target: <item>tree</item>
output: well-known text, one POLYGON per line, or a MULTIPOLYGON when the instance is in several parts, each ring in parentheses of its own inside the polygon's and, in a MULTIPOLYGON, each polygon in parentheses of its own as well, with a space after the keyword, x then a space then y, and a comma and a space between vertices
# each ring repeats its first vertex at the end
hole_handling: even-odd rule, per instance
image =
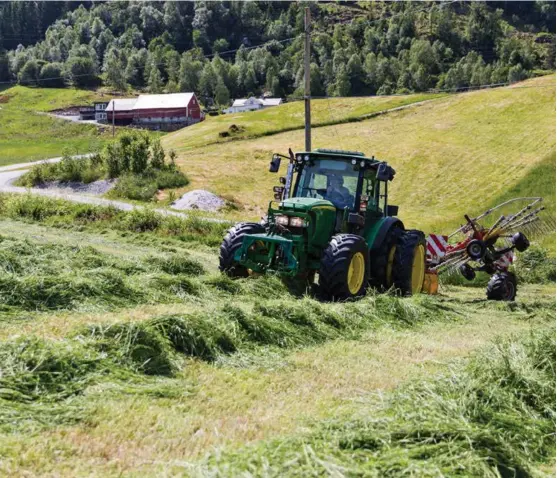
POLYGON ((147 84, 148 84, 148 88, 150 93, 161 93, 163 84, 161 74, 159 68, 153 64, 150 69, 150 72, 147 84))
POLYGON ((32 59, 25 63, 18 76, 19 83, 25 85, 33 85, 37 83, 41 67, 37 60, 32 59))
POLYGON ((345 67, 341 64, 337 78, 335 84, 335 92, 336 96, 350 96, 350 87, 351 89, 350 78, 345 67))
POLYGON ((219 77, 216 84, 215 93, 215 101, 218 105, 223 106, 227 106, 230 101, 230 96, 229 91, 225 84, 223 80, 219 77))
POLYGON ((94 63, 90 58, 79 57, 75 57, 67 62, 66 67, 67 74, 74 86, 93 86, 99 83, 96 75, 94 63))
POLYGON ((192 55, 188 52, 182 55, 179 74, 179 87, 181 91, 191 92, 198 91, 199 81, 203 67, 201 61, 192 59, 192 55))
POLYGON ((9 81, 11 78, 11 74, 9 60, 7 53, 5 50, 0 49, 0 81, 9 81))
POLYGON ((106 76, 106 80, 107 84, 120 91, 125 91, 127 88, 125 71, 127 66, 123 55, 120 54, 117 49, 111 48, 105 56, 103 71, 106 76))
POLYGON ((65 86, 63 71, 63 63, 47 63, 41 67, 39 78, 39 82, 40 86, 47 87, 61 87, 65 86))

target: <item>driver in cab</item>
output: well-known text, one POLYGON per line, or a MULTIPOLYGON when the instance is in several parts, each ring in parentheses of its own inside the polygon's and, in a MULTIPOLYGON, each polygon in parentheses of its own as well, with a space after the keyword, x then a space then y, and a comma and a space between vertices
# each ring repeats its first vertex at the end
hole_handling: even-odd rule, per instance
POLYGON ((326 191, 325 198, 333 203, 338 209, 342 209, 347 206, 352 207, 353 203, 353 199, 351 194, 349 190, 344 186, 344 178, 340 175, 333 174, 329 176, 328 186, 326 191))

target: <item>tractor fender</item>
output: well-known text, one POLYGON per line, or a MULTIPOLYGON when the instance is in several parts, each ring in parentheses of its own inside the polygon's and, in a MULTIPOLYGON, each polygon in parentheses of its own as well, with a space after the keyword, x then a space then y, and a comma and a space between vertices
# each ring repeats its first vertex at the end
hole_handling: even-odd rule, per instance
POLYGON ((366 235, 366 241, 371 252, 372 252, 380 248, 382 243, 390 230, 394 227, 398 227, 404 230, 404 225, 401 220, 395 217, 385 217, 377 222, 368 232, 366 235))

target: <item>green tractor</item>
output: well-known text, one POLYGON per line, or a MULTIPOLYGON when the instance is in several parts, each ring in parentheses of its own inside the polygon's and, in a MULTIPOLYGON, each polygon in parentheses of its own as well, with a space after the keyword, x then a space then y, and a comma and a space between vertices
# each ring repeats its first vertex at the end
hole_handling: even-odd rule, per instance
POLYGON ((261 223, 240 223, 231 228, 224 239, 220 251, 220 270, 232 277, 245 277, 252 273, 276 273, 284 278, 298 283, 313 284, 317 273, 320 294, 327 300, 343 300, 364 295, 368 285, 380 290, 394 288, 405 296, 421 292, 426 270, 426 246, 423 231, 405 230, 403 223, 397 218, 398 206, 388 204, 388 183, 394 179, 395 170, 385 162, 366 157, 363 153, 337 150, 319 149, 310 152, 293 153, 289 150, 289 156, 275 154, 270 164, 270 172, 278 172, 282 157, 289 161, 286 177, 280 177, 281 186, 274 187, 275 201, 270 202, 267 218, 261 223))

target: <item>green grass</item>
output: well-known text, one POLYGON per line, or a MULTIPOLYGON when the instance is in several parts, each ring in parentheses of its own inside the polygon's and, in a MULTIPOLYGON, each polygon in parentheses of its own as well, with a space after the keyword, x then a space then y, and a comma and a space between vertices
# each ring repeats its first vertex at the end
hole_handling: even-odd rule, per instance
POLYGON ((497 342, 477 355, 466 367, 460 366, 440 376, 404 387, 382 404, 377 400, 368 400, 367 406, 351 419, 332 420, 321 424, 308 436, 274 440, 233 453, 216 454, 198 469, 201 475, 222 476, 239 476, 246 473, 257 476, 317 476, 334 474, 356 476, 536 476, 537 467, 554 457, 555 437, 555 329, 550 327, 534 333, 529 337, 515 337, 497 342))
MULTIPOLYGON (((165 143, 178 151, 183 151, 204 146, 215 143, 224 143, 241 139, 261 137, 304 128, 304 101, 295 101, 274 107, 252 112, 222 115, 214 117, 208 116, 203 122, 168 135, 165 143), (239 129, 235 132, 230 128, 233 124, 239 129), (225 133, 229 136, 223 137, 218 134, 225 133)), ((312 123, 314 127, 357 121, 379 114, 387 110, 419 102, 443 97, 445 94, 413 94, 402 96, 383 96, 356 98, 337 98, 312 100, 312 123)))
MULTIPOLYGON (((366 395, 390 391, 411 378, 441 371, 444 362, 462 356, 499 334, 542 326, 554 318, 554 289, 549 286, 521 286, 518 304, 485 303, 482 291, 444 286, 439 297, 420 296, 409 299, 371 293, 359 302, 324 304, 310 296, 300 299, 292 296, 276 276, 235 280, 216 274, 215 247, 202 229, 190 230, 191 239, 182 240, 166 233, 159 216, 130 214, 28 196, 3 196, 1 200, 0 293, 3 309, 0 313, 0 444, 3 473, 14 475, 28 473, 68 475, 97 473, 107 476, 127 472, 150 476, 181 473, 185 459, 190 470, 217 466, 222 473, 265 458, 269 439, 280 436, 280 448, 291 454, 290 444, 305 440, 308 432, 322 434, 321 421, 342 417, 354 424, 354 413, 367 411, 366 395), (215 448, 225 447, 226 464, 213 457, 206 463, 202 457, 215 448), (246 444, 255 442, 255 452, 241 451, 246 444)), ((377 429, 381 438, 392 429, 377 429)), ((282 471, 280 458, 271 465, 282 471)), ((466 461, 472 471, 477 461, 466 461)), ((536 435, 525 435, 528 444, 536 435)), ((328 451, 328 444, 314 452, 328 451)))
MULTIPOLYGON (((555 75, 533 79, 517 86, 478 91, 445 97, 401 111, 359 122, 316 128, 313 132, 313 147, 358 150, 388 161, 396 170, 396 176, 389 189, 391 203, 400 205, 400 217, 409 228, 417 228, 430 232, 448 232, 463 220, 463 215, 487 208, 530 174, 537 175, 535 168, 546 162, 555 149, 555 75)), ((301 151, 304 147, 304 131, 292 131, 256 139, 233 141, 224 148, 220 145, 210 145, 181 152, 173 136, 162 139, 163 145, 177 148, 178 164, 187 171, 191 189, 203 188, 232 199, 241 206, 233 217, 255 219, 265 214, 272 195, 272 187, 278 183, 277 175, 268 174, 268 162, 274 152, 287 153, 288 148, 301 151)), ((542 191, 550 204, 555 191, 549 184, 542 191)))
POLYGON ((78 105, 89 104, 96 100, 106 100, 111 97, 94 91, 66 88, 36 88, 17 86, 0 92, 0 122, 3 126, 0 130, 0 166, 61 156, 68 150, 71 154, 81 154, 101 150, 102 146, 112 139, 111 131, 107 129, 101 131, 95 125, 79 124, 47 116, 45 112, 55 109, 78 105))

